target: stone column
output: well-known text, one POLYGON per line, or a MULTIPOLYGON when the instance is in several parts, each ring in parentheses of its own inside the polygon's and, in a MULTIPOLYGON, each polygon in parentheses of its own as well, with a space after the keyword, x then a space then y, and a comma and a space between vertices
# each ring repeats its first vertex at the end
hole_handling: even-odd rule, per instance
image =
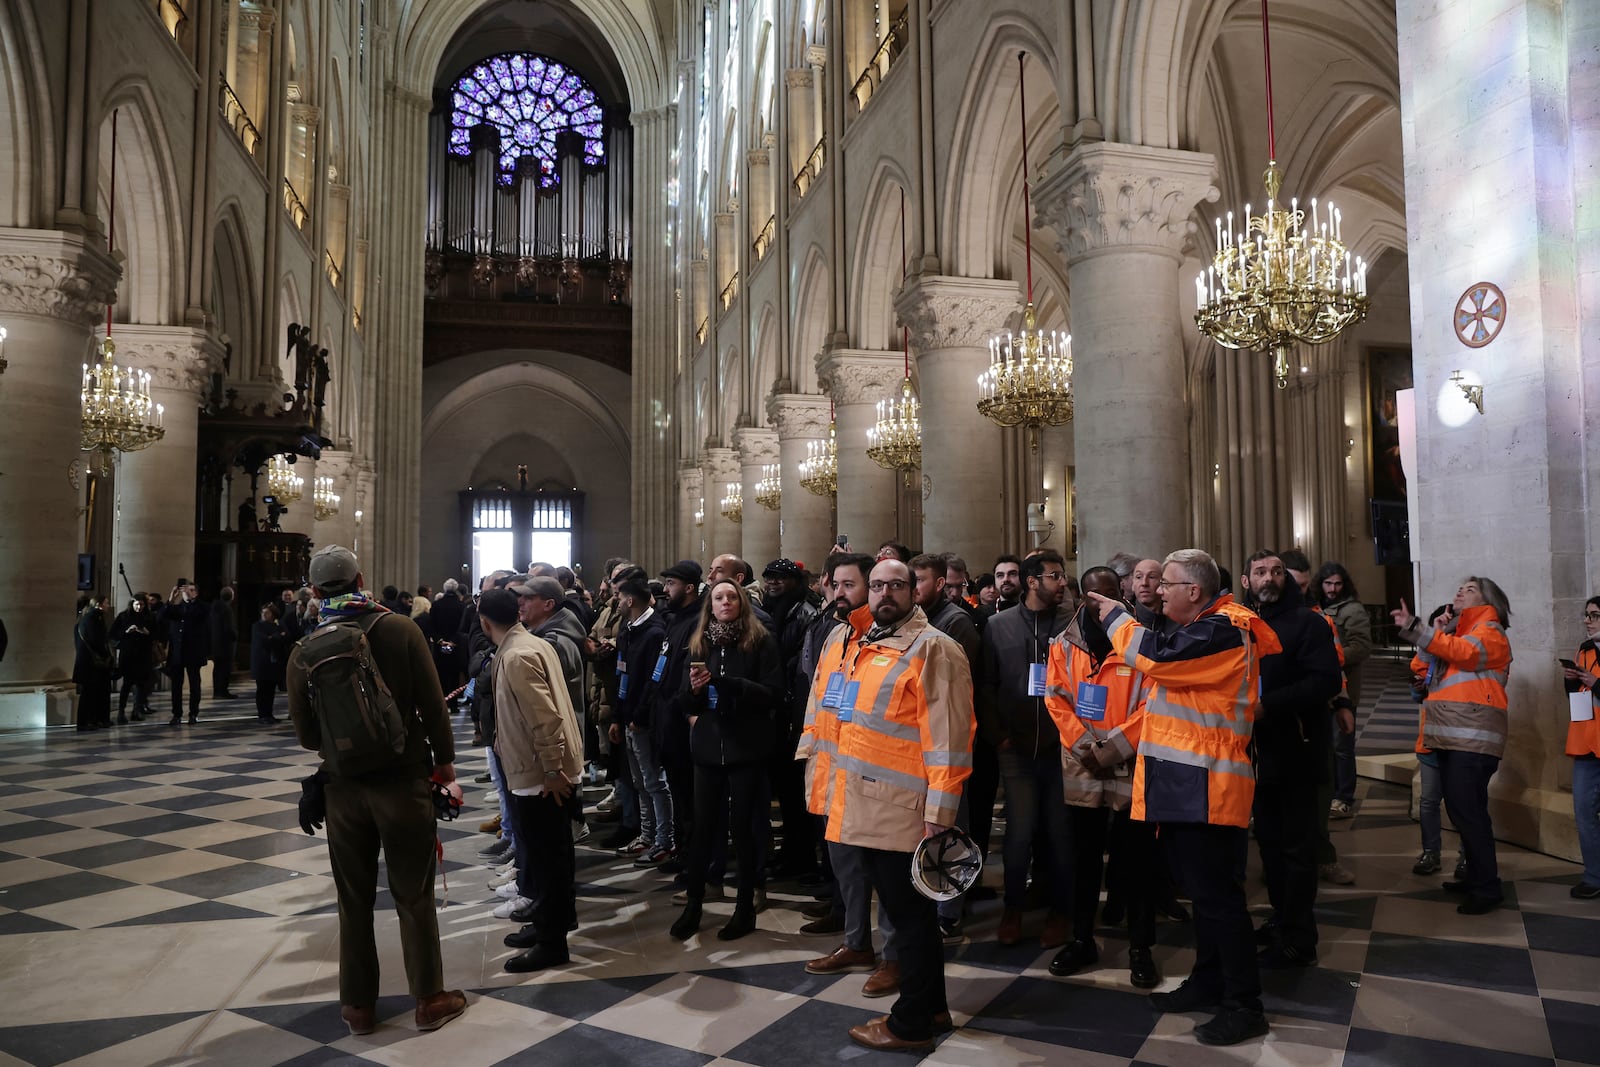
POLYGON ((923 545, 930 551, 954 551, 976 566, 976 561, 992 559, 1002 548, 1005 509, 1020 511, 1026 501, 1007 500, 1002 490, 1000 428, 977 411, 977 378, 989 364, 988 341, 1022 305, 1016 282, 921 275, 909 281, 896 300, 897 317, 910 331, 919 374, 923 488, 923 545))
POLYGON ((1177 286, 1182 247, 1193 226, 1189 216, 1197 201, 1218 197, 1211 182, 1215 164, 1211 155, 1110 143, 1079 144, 1035 189, 1034 202, 1040 225, 1054 227, 1069 265, 1075 374, 1075 442, 1080 560, 1098 564, 1123 548, 1157 554, 1187 545, 1190 538, 1183 332, 1177 286))
MULTIPOLYGON (((712 557, 726 553, 738 553, 741 548, 741 528, 722 514, 722 500, 728 491, 729 483, 739 484, 740 480, 739 453, 731 448, 711 447, 703 450, 702 457, 705 474, 704 490, 705 502, 705 555, 699 562, 707 565, 712 557)), ((745 511, 751 502, 746 500, 745 511)))
MULTIPOLYGON (((132 587, 167 594, 177 576, 189 576, 204 584, 220 576, 195 574, 196 495, 199 405, 213 371, 221 367, 222 346, 202 328, 118 325, 112 335, 118 363, 152 373, 151 398, 164 406, 164 437, 144 450, 123 455, 118 461, 114 564, 122 566, 132 587)), ((112 571, 119 605, 125 600, 126 589, 112 571)))
POLYGON ((696 523, 695 514, 702 506, 704 476, 701 468, 692 461, 686 461, 678 470, 679 505, 678 510, 678 530, 675 549, 659 557, 639 561, 654 577, 654 572, 681 558, 701 559, 705 554, 705 526, 696 523))
POLYGON ((1563 791, 1572 762, 1562 755, 1568 720, 1556 656, 1569 656, 1580 639, 1584 598, 1594 592, 1595 422, 1600 403, 1592 386, 1600 372, 1600 233, 1592 214, 1599 80, 1590 59, 1600 45, 1600 21, 1592 6, 1513 0, 1495 5, 1470 42, 1459 37, 1460 24, 1433 3, 1399 0, 1397 18, 1416 412, 1417 471, 1407 472, 1418 519, 1411 524, 1411 554, 1418 582, 1415 611, 1448 599, 1466 575, 1485 575, 1502 586, 1514 610, 1507 749, 1488 790, 1496 837, 1577 859, 1572 797, 1563 791), (1457 337, 1457 308, 1496 305, 1500 313, 1467 323, 1467 339, 1488 343, 1474 349, 1457 337), (1483 389, 1481 414, 1450 379, 1455 371, 1483 389), (1469 295, 1483 281, 1499 287, 1504 299, 1469 295))
POLYGON ((832 541, 833 497, 814 495, 800 483, 800 464, 808 457, 812 441, 826 443, 830 421, 828 397, 802 394, 772 394, 767 403, 768 419, 777 426, 782 497, 779 525, 780 554, 787 558, 804 562, 811 568, 819 568, 832 541))
POLYGON ((758 484, 762 478, 764 465, 776 463, 778 459, 778 436, 775 430, 763 428, 742 428, 734 432, 734 439, 738 448, 744 504, 740 554, 757 572, 753 577, 759 577, 759 570, 778 556, 780 547, 779 512, 762 506, 757 500, 758 484))
POLYGON ((72 712, 73 610, 79 519, 69 468, 79 461, 81 365, 89 358, 92 327, 115 297, 119 268, 92 242, 58 231, 0 230, 0 323, 8 332, 3 354, 9 365, 0 379, 0 561, 0 599, 8 626, 9 648, 0 666, 0 725, 31 726, 70 721, 72 712))
POLYGON ((879 543, 897 535, 895 504, 899 473, 879 467, 866 453, 869 431, 876 423, 876 401, 896 395, 904 372, 903 355, 895 352, 832 349, 818 358, 818 380, 836 403, 839 484, 837 502, 837 528, 857 551, 871 554, 879 543))
POLYGON ((679 311, 674 284, 675 246, 646 236, 666 233, 673 219, 666 192, 673 178, 672 157, 678 120, 675 105, 633 111, 633 191, 634 217, 632 222, 633 312, 631 397, 633 557, 647 568, 665 566, 682 534, 673 528, 672 457, 668 415, 678 343, 674 335, 679 311))

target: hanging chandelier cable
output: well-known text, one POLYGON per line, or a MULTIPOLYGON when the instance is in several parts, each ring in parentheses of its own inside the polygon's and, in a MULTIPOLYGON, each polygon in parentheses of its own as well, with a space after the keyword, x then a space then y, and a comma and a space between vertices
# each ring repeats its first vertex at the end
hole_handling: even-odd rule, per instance
POLYGON ((1269 162, 1276 163, 1274 106, 1273 99, 1273 85, 1271 65, 1268 7, 1268 0, 1262 0, 1262 23, 1265 78, 1267 128, 1269 144, 1269 162))

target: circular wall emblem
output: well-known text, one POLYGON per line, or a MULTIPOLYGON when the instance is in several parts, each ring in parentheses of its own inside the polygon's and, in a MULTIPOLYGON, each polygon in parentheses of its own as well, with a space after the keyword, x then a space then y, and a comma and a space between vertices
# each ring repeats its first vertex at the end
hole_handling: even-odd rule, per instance
POLYGON ((1455 310, 1454 325, 1457 338, 1469 348, 1481 348, 1493 342, 1503 327, 1507 311, 1504 294, 1498 286, 1488 282, 1479 282, 1468 288, 1459 299, 1455 310))
POLYGON ((930 477, 924 473, 922 478, 921 491, 922 498, 925 502, 931 497, 933 490, 933 484, 930 477))

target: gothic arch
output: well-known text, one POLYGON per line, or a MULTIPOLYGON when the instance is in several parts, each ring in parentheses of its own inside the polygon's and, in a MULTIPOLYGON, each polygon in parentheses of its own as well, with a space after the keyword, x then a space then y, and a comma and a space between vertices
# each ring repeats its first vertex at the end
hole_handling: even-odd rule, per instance
POLYGON ((745 385, 744 377, 745 363, 738 345, 733 343, 724 351, 718 370, 720 420, 717 426, 723 439, 731 439, 731 431, 738 423, 739 418, 744 411, 745 385))
POLYGON ((255 357, 259 336, 255 318, 254 296, 258 290, 252 275, 253 260, 243 223, 243 215, 237 198, 230 198, 218 212, 214 223, 211 253, 213 257, 212 311, 218 332, 226 335, 231 346, 229 360, 231 376, 238 379, 248 378, 258 363, 255 357))
POLYGON ((115 119, 116 218, 112 246, 126 257, 115 316, 117 321, 153 325, 175 323, 179 318, 178 299, 183 287, 179 275, 186 260, 176 170, 159 109, 146 83, 129 77, 113 86, 105 97, 98 134, 97 212, 102 221, 108 217, 111 197, 113 115, 115 119))
POLYGON ((769 302, 764 304, 756 317, 757 326, 747 396, 748 410, 753 411, 756 425, 764 425, 766 421, 765 398, 772 389, 777 378, 780 355, 780 328, 774 306, 769 302))
POLYGON ((832 328, 832 285, 828 260, 819 246, 811 245, 801 256, 800 284, 795 288, 792 318, 794 329, 790 353, 793 364, 791 375, 795 390, 814 394, 818 389, 815 362, 832 328))
MULTIPOLYGON (((894 315, 894 297, 903 285, 902 234, 901 206, 911 185, 901 166, 885 157, 877 163, 869 180, 865 205, 853 244, 848 319, 855 342, 865 349, 890 350, 900 347, 900 332, 894 315)), ((919 219, 918 207, 913 201, 904 203, 907 220, 919 219)), ((907 245, 906 255, 916 252, 907 245)))
POLYGON ((39 38, 29 6, 8 4, 0 6, 0 162, 0 226, 28 228, 46 216, 48 191, 56 188, 54 126, 46 117, 54 113, 49 84, 42 76, 45 66, 39 38))

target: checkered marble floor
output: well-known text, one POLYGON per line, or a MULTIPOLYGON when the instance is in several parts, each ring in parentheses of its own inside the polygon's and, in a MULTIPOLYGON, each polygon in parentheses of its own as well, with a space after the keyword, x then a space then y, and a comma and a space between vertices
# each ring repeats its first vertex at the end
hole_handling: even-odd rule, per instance
MULTIPOLYGON (((59 730, 0 734, 0 1064, 503 1064, 743 1064, 770 1067, 914 1062, 914 1056, 869 1053, 850 1044, 845 1029, 888 1008, 861 996, 862 976, 810 977, 800 964, 834 947, 836 938, 800 935, 802 892, 777 884, 757 934, 731 945, 716 941, 714 916, 701 937, 682 945, 668 938, 670 882, 592 849, 580 849, 580 922, 570 968, 529 978, 503 973, 505 923, 491 919, 485 870, 475 862, 477 809, 442 829, 451 895, 440 916, 447 977, 472 1001, 466 1016, 433 1035, 413 1029, 392 912, 379 913, 384 980, 376 1034, 351 1038, 338 1017, 335 901, 323 838, 303 836, 296 824, 298 785, 315 758, 297 749, 288 726, 259 726, 243 701, 205 706, 200 724, 168 728, 165 718, 88 735, 59 730)), ((966 943, 948 949, 947 986, 958 1028, 921 1062, 936 1064, 1262 1064, 1327 1065, 1600 1063, 1600 905, 1568 898, 1574 865, 1503 846, 1509 906, 1484 918, 1459 917, 1435 878, 1411 876, 1418 837, 1400 788, 1364 781, 1357 818, 1334 825, 1341 857, 1359 883, 1321 894, 1322 966, 1265 976, 1272 1035, 1232 1050, 1204 1049, 1189 1034, 1197 1016, 1158 1016, 1126 982, 1126 943, 1110 929, 1101 932, 1104 969, 1064 980, 1048 976, 1049 955, 1034 941, 1008 950, 994 941, 998 904, 977 904, 966 943)), ((1182 976, 1192 959, 1185 924, 1163 923, 1155 956, 1168 976, 1182 976)), ((479 756, 460 761, 464 780, 482 770, 479 756)))

